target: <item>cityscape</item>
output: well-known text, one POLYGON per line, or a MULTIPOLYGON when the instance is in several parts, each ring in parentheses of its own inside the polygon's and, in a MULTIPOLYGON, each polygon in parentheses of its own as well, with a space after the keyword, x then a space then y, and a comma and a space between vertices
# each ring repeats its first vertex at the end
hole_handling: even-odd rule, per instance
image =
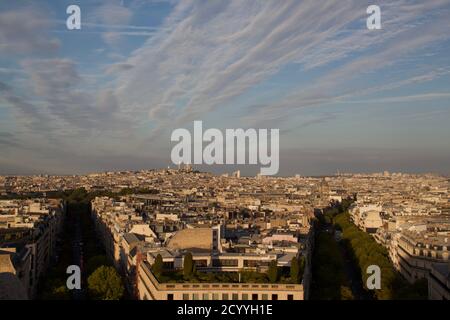
POLYGON ((216 175, 195 170, 191 165, 181 165, 177 168, 139 171, 109 172, 79 176, 1 176, 0 181, 1 188, 0 213, 2 299, 128 299, 151 300, 292 300, 325 299, 347 300, 360 299, 450 299, 449 267, 450 205, 449 178, 430 174, 408 174, 384 172, 373 174, 343 174, 319 177, 269 177, 265 176, 241 177, 239 171, 230 174, 216 175), (80 289, 69 290, 66 285, 68 265, 80 265, 82 277, 80 289), (370 275, 366 271, 369 265, 379 266, 381 272, 380 287, 371 291, 366 284, 370 275), (105 281, 112 287, 99 286, 98 281, 105 281))
POLYGON ((346 306, 345 300, 363 306, 383 300, 442 301, 450 298, 450 0, 25 0, 0 2, 0 302, 14 300, 73 302, 97 303, 110 300, 141 305, 165 303, 161 311, 176 314, 179 318, 225 316, 273 316, 309 305, 317 313, 335 310, 324 306, 328 303, 346 306))

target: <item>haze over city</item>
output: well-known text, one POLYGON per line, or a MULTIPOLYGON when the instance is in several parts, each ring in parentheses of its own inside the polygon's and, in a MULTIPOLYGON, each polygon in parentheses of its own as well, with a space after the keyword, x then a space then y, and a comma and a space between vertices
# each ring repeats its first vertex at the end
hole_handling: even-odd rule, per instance
MULTIPOLYGON (((205 128, 280 128, 280 175, 316 175, 343 172, 371 172, 388 171, 449 173, 450 68, 449 43, 450 4, 443 0, 415 1, 377 1, 381 8, 382 30, 368 30, 366 8, 372 1, 337 1, 324 4, 317 1, 180 1, 170 0, 76 1, 81 10, 81 30, 68 30, 66 8, 75 1, 2 1, 0 9, 0 174, 68 174, 100 171, 174 167, 170 160, 170 133, 177 128, 191 129, 194 120, 202 120, 205 128)), ((199 166, 201 170, 225 172, 237 169, 229 166, 199 166)), ((242 175, 257 173, 259 166, 241 166, 242 175)))

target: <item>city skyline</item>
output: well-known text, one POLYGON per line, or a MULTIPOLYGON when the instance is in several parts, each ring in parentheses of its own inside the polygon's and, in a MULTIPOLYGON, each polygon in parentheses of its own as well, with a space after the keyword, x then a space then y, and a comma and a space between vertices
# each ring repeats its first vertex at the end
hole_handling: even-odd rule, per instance
POLYGON ((266 301, 291 300, 448 300, 450 296, 449 260, 448 241, 450 234, 449 178, 439 176, 398 174, 345 175, 325 177, 302 177, 242 178, 239 172, 220 176, 195 171, 189 166, 176 170, 158 170, 135 172, 112 172, 82 176, 53 177, 49 176, 19 177, 0 177, 0 299, 129 300, 183 300, 190 304, 200 300, 266 301))
MULTIPOLYGON (((411 1, 332 1, 324 5, 314 1, 208 1, 141 0, 99 1, 29 1, 0 3, 0 146, 3 151, 0 160, 0 174, 84 174, 92 172, 176 167, 170 160, 170 133, 177 128, 192 128, 193 121, 202 120, 206 128, 280 128, 280 176, 332 174, 338 172, 429 172, 449 174, 450 150, 448 146, 450 111, 449 2, 443 0, 411 1), (367 8, 372 3, 381 7, 382 30, 366 29, 367 8), (66 8, 73 3, 81 8, 81 30, 68 30, 66 8)), ((221 173, 240 169, 243 175, 256 175, 260 166, 203 166, 199 170, 221 173)))
MULTIPOLYGON (((234 172, 231 168, 228 171, 224 170, 219 173, 209 170, 199 170, 194 165, 190 165, 190 170, 197 173, 208 174, 218 177, 222 176, 227 177, 232 177, 237 175, 238 173, 240 178, 260 178, 260 177, 277 179, 280 178, 322 178, 344 176, 358 176, 397 175, 426 176, 433 176, 445 178, 449 178, 449 174, 442 174, 434 172, 425 172, 419 173, 415 172, 397 171, 392 172, 387 170, 382 171, 362 172, 339 171, 331 173, 304 175, 298 173, 291 175, 275 175, 267 176, 261 175, 255 170, 256 174, 247 174, 243 173, 237 168, 234 172)), ((26 174, 0 174, 1 178, 14 177, 85 177, 94 175, 98 175, 122 173, 136 173, 168 171, 170 172, 183 171, 184 166, 180 168, 176 166, 169 166, 165 168, 148 168, 144 169, 114 170, 92 171, 81 174, 50 174, 46 173, 26 174)), ((201 167, 208 167, 208 165, 202 165, 201 167)), ((231 165, 227 167, 233 167, 231 165)))

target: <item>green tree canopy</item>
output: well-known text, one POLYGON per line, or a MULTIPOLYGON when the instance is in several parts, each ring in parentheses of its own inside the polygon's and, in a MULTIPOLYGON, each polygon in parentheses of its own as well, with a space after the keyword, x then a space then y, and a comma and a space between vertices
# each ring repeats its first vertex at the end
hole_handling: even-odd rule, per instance
POLYGON ((101 266, 90 275, 88 279, 88 283, 89 293, 94 299, 101 300, 119 300, 123 295, 124 291, 124 287, 120 278, 117 272, 113 267, 107 266, 101 266))
POLYGON ((162 256, 159 254, 158 254, 152 267, 153 274, 154 273, 157 277, 161 276, 163 269, 163 265, 164 267, 162 256))
POLYGON ((110 264, 106 256, 107 255, 97 255, 95 256, 94 256, 88 260, 86 266, 86 270, 88 275, 92 274, 95 270, 102 266, 109 266, 110 264))
POLYGON ((269 280, 271 283, 275 283, 278 279, 279 275, 279 271, 276 260, 272 260, 269 264, 268 275, 269 280))
POLYGON ((351 289, 347 286, 341 286, 340 289, 341 300, 354 300, 354 298, 351 289))
POLYGON ((376 242, 375 239, 365 232, 359 229, 352 223, 348 212, 344 211, 334 218, 335 225, 340 227, 343 232, 343 243, 352 257, 353 262, 360 272, 363 283, 367 281, 368 275, 365 271, 369 265, 378 265, 381 269, 381 289, 373 291, 374 298, 380 300, 403 299, 427 299, 426 280, 413 285, 409 284, 394 268, 389 258, 388 252, 386 248, 376 242))
POLYGON ((68 289, 64 280, 62 279, 53 279, 46 283, 46 286, 42 295, 42 299, 47 300, 70 300, 71 298, 71 294, 68 289))
POLYGON ((300 271, 299 261, 297 257, 293 257, 291 261, 290 272, 290 277, 292 282, 297 283, 299 279, 299 275, 300 271))
POLYGON ((185 277, 191 277, 194 272, 194 264, 192 255, 189 251, 184 257, 183 273, 185 277))

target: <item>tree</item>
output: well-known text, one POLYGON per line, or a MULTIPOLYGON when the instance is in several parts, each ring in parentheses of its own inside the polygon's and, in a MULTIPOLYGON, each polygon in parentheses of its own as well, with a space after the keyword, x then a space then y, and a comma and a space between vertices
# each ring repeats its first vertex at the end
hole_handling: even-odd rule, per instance
POLYGON ((94 256, 88 260, 86 266, 86 270, 88 275, 92 274, 93 272, 101 266, 109 266, 110 264, 106 256, 104 255, 97 255, 95 256, 94 256))
POLYGON ((304 255, 303 257, 302 255, 299 261, 299 278, 302 279, 303 277, 304 272, 305 268, 305 263, 306 263, 304 255))
POLYGON ((54 289, 53 292, 54 297, 59 300, 70 300, 71 296, 71 295, 66 285, 62 285, 54 289))
POLYGON ((293 257, 291 261, 290 272, 291 281, 295 283, 298 283, 299 277, 300 268, 299 267, 299 262, 297 258, 298 257, 293 257))
POLYGON ((344 211, 335 217, 334 221, 336 226, 341 227, 343 234, 343 244, 350 255, 352 262, 361 274, 362 283, 365 283, 368 277, 366 272, 368 265, 378 265, 381 269, 382 276, 381 281, 381 289, 373 291, 373 297, 379 300, 427 298, 427 285, 423 283, 417 286, 409 284, 394 268, 391 262, 386 248, 377 243, 370 235, 359 229, 351 222, 347 208, 351 202, 350 200, 343 205, 344 211))
POLYGON ((268 275, 269 280, 271 283, 275 283, 278 279, 279 275, 279 271, 276 260, 272 260, 269 264, 268 275))
POLYGON ((194 264, 192 255, 189 251, 184 257, 183 273, 185 277, 189 277, 193 274, 194 268, 194 264))
MULTIPOLYGON (((313 287, 312 291, 313 295, 313 299, 328 300, 339 300, 341 297, 341 286, 344 280, 344 276, 343 259, 339 251, 340 250, 332 235, 328 233, 317 233, 315 241, 315 246, 312 259, 313 263, 312 267, 313 281, 313 287)), ((304 263, 299 264, 304 266, 304 263)))
POLYGON ((159 254, 158 254, 152 267, 152 270, 154 274, 158 277, 161 276, 163 269, 163 260, 161 255, 159 254))
POLYGON ((101 266, 90 275, 88 279, 88 284, 89 292, 92 297, 97 300, 119 300, 123 295, 124 291, 124 287, 120 278, 117 272, 113 267, 107 266, 101 266))
POLYGON ((46 283, 42 296, 42 299, 47 300, 70 300, 71 296, 71 295, 63 279, 53 279, 46 283))
POLYGON ((354 298, 351 289, 347 286, 341 286, 340 289, 341 300, 354 300, 354 298))

